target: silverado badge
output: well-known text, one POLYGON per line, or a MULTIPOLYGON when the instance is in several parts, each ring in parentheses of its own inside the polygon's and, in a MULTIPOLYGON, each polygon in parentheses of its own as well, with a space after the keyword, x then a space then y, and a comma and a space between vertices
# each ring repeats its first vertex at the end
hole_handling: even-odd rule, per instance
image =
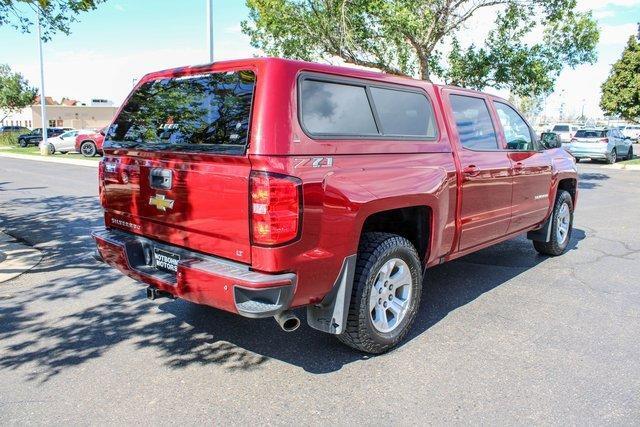
POLYGON ((168 209, 172 209, 174 204, 174 200, 168 199, 165 198, 165 195, 159 194, 154 195, 156 196, 150 197, 149 201, 149 205, 151 205, 155 206, 158 210, 165 211, 168 209))

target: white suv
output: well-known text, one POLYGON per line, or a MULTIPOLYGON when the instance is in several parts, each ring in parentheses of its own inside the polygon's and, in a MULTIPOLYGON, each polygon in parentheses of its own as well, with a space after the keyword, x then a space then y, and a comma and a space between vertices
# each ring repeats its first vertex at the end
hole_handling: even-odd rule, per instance
POLYGON ((640 141, 640 125, 627 125, 620 128, 621 131, 624 135, 625 136, 630 138, 634 141, 640 141))
POLYGON ((551 131, 559 135, 562 143, 566 144, 570 142, 576 132, 580 128, 576 125, 569 124, 563 123, 555 124, 551 131))

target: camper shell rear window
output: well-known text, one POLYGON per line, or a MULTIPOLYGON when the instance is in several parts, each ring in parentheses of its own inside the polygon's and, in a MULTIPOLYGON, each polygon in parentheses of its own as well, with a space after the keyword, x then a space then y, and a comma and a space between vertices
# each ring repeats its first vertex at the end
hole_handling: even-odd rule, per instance
POLYGON ((124 148, 154 151, 209 152, 229 154, 244 154, 248 139, 252 103, 256 80, 253 70, 238 71, 208 73, 155 79, 144 83, 131 95, 106 133, 105 148, 124 148))

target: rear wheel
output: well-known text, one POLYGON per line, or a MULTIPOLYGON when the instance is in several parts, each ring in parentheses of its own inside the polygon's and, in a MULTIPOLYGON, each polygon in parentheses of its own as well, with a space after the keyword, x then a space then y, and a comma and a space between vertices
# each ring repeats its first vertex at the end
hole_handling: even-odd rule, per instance
POLYGON ((534 248, 540 253, 545 255, 558 256, 565 252, 571 237, 573 218, 573 204, 571 196, 567 191, 559 190, 556 199, 552 216, 551 225, 550 240, 547 242, 533 241, 534 248))
POLYGON ((631 145, 630 144, 626 158, 626 160, 632 160, 634 157, 633 150, 633 146, 631 145))
POLYGON ((617 155, 615 147, 608 156, 607 154, 606 162, 609 164, 613 164, 616 163, 617 159, 617 155))
POLYGON ((394 234, 374 232, 364 234, 360 242, 350 306, 345 331, 337 337, 342 342, 363 352, 378 354, 389 350, 395 346, 404 338, 415 318, 419 305, 422 286, 421 264, 416 250, 407 239, 394 234))
POLYGON ((94 143, 90 141, 86 141, 81 144, 80 149, 81 153, 86 157, 92 157, 96 155, 97 151, 96 147, 94 143))

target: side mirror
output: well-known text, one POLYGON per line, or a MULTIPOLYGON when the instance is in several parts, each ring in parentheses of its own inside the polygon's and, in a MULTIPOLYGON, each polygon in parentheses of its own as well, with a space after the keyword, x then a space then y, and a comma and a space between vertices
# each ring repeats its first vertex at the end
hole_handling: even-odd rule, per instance
POLYGON ((547 149, 560 148, 562 145, 559 135, 553 132, 545 132, 541 134, 541 142, 544 148, 547 149))

